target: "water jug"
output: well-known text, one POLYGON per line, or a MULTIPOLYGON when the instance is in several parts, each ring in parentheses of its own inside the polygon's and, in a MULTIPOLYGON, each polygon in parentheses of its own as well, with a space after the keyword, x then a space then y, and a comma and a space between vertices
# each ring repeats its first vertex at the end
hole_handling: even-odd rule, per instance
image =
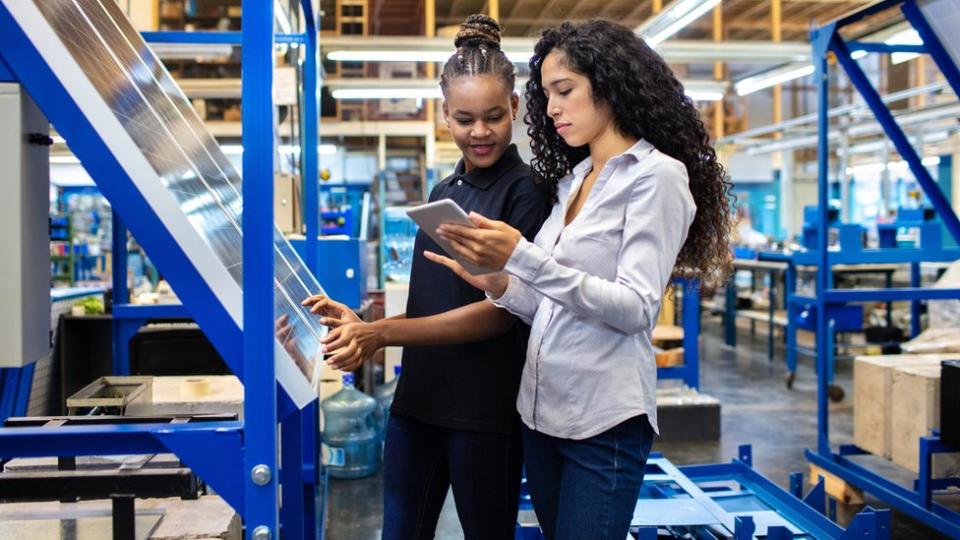
POLYGON ((322 456, 323 464, 328 467, 330 475, 335 478, 360 478, 372 475, 377 471, 380 453, 380 436, 373 416, 378 405, 375 399, 357 390, 354 386, 353 374, 344 374, 343 379, 343 389, 322 402, 321 407, 324 417, 324 427, 322 435, 322 456))

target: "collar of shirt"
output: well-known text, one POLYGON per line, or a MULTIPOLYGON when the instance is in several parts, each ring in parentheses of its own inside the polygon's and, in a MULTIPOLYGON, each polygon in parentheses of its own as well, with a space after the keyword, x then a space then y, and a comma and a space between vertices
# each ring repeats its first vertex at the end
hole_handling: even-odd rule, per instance
MULTIPOLYGON (((636 143, 622 153, 612 157, 608 162, 608 165, 615 165, 627 156, 632 156, 639 161, 653 149, 653 145, 643 139, 639 139, 636 143)), ((563 180, 568 182, 575 178, 586 176, 592 167, 592 160, 589 156, 576 165, 568 176, 563 180)))
MULTIPOLYGON (((582 183, 592 167, 592 160, 589 156, 574 167, 572 171, 558 183, 558 199, 563 202, 564 216, 573 200, 572 195, 578 192, 582 183)), ((605 165, 605 169, 611 170, 620 164, 624 160, 632 156, 638 163, 654 149, 653 145, 643 139, 639 139, 636 143, 623 152, 610 158, 605 165)), ((601 191, 610 174, 603 175, 601 170, 601 174, 594 186, 594 190, 601 191)))
POLYGON ((492 166, 485 168, 474 168, 469 172, 465 172, 465 166, 463 158, 459 161, 455 169, 453 180, 463 180, 480 189, 486 189, 497 181, 505 174, 523 162, 515 144, 511 144, 499 159, 492 166))

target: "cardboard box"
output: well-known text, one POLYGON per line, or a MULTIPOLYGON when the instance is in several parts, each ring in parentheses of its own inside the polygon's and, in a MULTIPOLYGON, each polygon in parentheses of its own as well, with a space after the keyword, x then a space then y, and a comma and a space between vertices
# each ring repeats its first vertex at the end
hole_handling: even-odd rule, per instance
POLYGON ((857 446, 874 454, 890 459, 892 435, 891 424, 891 416, 895 401, 892 397, 892 380, 894 370, 899 367, 923 365, 928 366, 938 366, 942 355, 885 355, 883 356, 863 356, 855 358, 853 376, 853 428, 854 442, 857 446))
MULTIPOLYGON (((902 367, 895 369, 892 375, 891 453, 893 462, 916 473, 919 469, 919 437, 931 435, 931 430, 939 428, 940 384, 941 367, 937 364, 902 367)), ((957 475, 960 471, 960 453, 933 454, 932 466, 933 478, 939 478, 957 475)))

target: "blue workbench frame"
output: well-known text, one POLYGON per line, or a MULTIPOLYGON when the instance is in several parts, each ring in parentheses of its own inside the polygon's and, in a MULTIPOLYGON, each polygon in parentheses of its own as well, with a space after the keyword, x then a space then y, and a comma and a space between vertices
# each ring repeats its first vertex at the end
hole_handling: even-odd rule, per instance
POLYGON ((700 355, 699 340, 701 328, 700 297, 700 281, 678 278, 672 283, 682 291, 681 310, 682 326, 684 330, 683 343, 684 363, 679 366, 657 368, 657 380, 674 379, 679 379, 692 389, 699 390, 699 359, 700 355))
MULTIPOLYGON (((736 459, 728 463, 676 466, 659 453, 652 453, 645 465, 644 484, 636 508, 645 525, 634 527, 638 540, 657 540, 659 527, 672 527, 685 538, 732 538, 736 540, 752 540, 758 536, 773 540, 795 538, 786 524, 803 531, 802 538, 814 538, 820 540, 876 540, 889 539, 891 535, 890 511, 867 508, 854 516, 846 531, 830 519, 823 478, 805 496, 803 492, 803 473, 790 474, 790 491, 786 491, 754 469, 752 465, 752 450, 750 445, 740 445, 736 459), (761 509, 774 512, 783 520, 779 526, 754 522, 755 511, 761 509), (700 522, 687 523, 686 519, 700 522)), ((517 525, 516 538, 526 540, 543 540, 540 528, 531 525, 517 525)), ((527 495, 521 498, 521 510, 530 511, 533 507, 527 495)))
MULTIPOLYGON (((956 93, 960 96, 960 70, 952 61, 914 0, 885 0, 811 31, 812 52, 818 95, 818 171, 819 181, 817 246, 827 246, 829 225, 827 221, 829 164, 828 71, 828 55, 832 54, 872 111, 899 153, 905 160, 950 234, 960 241, 960 220, 928 171, 891 112, 858 64, 850 55, 855 49, 873 52, 922 52, 930 55, 956 93), (866 17, 898 6, 923 40, 923 46, 888 45, 880 43, 846 42, 838 30, 866 17)), ((832 360, 836 319, 832 310, 847 303, 903 300, 960 299, 960 289, 926 289, 917 287, 882 289, 836 290, 829 282, 830 271, 819 271, 817 275, 817 293, 815 298, 792 297, 792 303, 810 304, 817 312, 818 437, 816 450, 806 450, 806 457, 814 464, 873 495, 915 519, 953 538, 960 538, 960 515, 932 501, 932 492, 957 482, 952 479, 931 479, 931 458, 933 453, 956 450, 947 447, 935 436, 920 439, 920 473, 913 490, 903 488, 871 470, 850 460, 847 456, 867 453, 852 445, 844 445, 835 453, 829 440, 828 373, 832 360)), ((818 268, 825 269, 841 261, 845 256, 822 248, 815 253, 818 268)), ((858 254, 853 262, 880 262, 881 255, 858 254)), ((919 263, 913 258, 903 258, 901 249, 895 251, 901 255, 896 262, 919 263)))
MULTIPOLYGON (((318 67, 317 52, 318 21, 311 0, 301 0, 306 33, 275 36, 273 2, 247 2, 242 5, 243 31, 231 33, 149 33, 144 36, 153 42, 226 43, 242 46, 243 168, 243 328, 243 333, 213 308, 204 307, 204 299, 212 299, 212 291, 200 285, 195 270, 168 265, 167 273, 185 286, 177 291, 195 300, 190 315, 197 320, 244 386, 244 420, 240 421, 174 425, 156 424, 46 428, 0 428, 0 458, 19 457, 175 453, 243 517, 247 538, 279 538, 281 529, 285 538, 316 537, 323 527, 317 527, 317 491, 320 475, 317 454, 318 407, 316 399, 300 410, 278 386, 275 377, 273 211, 274 140, 273 127, 273 48, 275 43, 298 43, 306 48, 304 84, 304 169, 307 201, 316 215, 318 67), (264 466, 268 474, 254 481, 253 468, 264 466), (278 443, 278 422, 282 436, 282 457, 278 443), (278 488, 283 490, 281 509, 278 488)), ((46 65, 6 7, 0 3, 0 55, 4 61, 2 75, 23 85, 64 135, 93 176, 100 177, 121 169, 100 141, 82 140, 89 126, 46 65)), ((103 194, 138 218, 137 238, 163 252, 178 253, 179 249, 138 198, 113 183, 103 194)), ((135 307, 120 303, 115 308, 123 337, 148 319, 185 316, 188 312, 181 306, 135 307)), ((126 230, 117 218, 114 238, 125 256, 126 230)), ((125 271, 113 274, 118 298, 126 298, 125 271)), ((119 374, 128 369, 124 342, 114 368, 119 374)), ((308 232, 317 228, 317 219, 308 220, 308 232)), ((315 255, 306 264, 317 264, 315 255)))

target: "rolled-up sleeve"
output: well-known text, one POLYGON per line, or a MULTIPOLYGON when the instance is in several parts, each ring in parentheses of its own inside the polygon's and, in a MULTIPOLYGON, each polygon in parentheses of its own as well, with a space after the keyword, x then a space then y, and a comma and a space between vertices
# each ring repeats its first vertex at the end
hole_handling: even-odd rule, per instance
POLYGON ((543 249, 522 239, 505 266, 505 271, 527 287, 515 286, 512 278, 513 295, 505 301, 502 296, 498 301, 513 312, 508 303, 517 309, 526 308, 536 295, 543 295, 581 316, 595 319, 627 334, 635 334, 652 327, 658 312, 661 298, 696 211, 694 202, 689 190, 686 170, 681 163, 672 160, 658 162, 638 175, 633 184, 624 219, 622 241, 617 260, 616 279, 611 281, 559 263, 543 249))

